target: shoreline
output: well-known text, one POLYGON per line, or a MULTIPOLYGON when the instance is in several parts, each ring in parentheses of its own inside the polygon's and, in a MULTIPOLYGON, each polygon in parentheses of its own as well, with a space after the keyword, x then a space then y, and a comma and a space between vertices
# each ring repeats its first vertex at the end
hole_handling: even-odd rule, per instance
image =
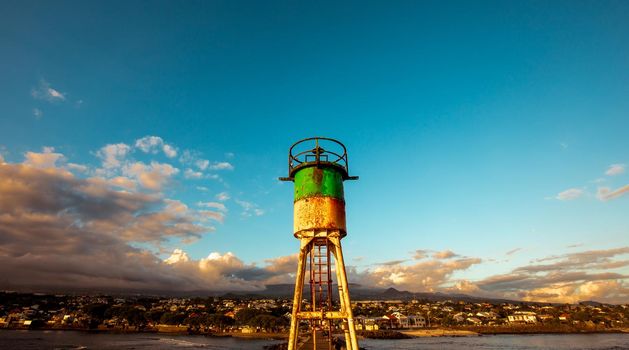
POLYGON ((467 330, 461 330, 441 328, 439 329, 423 329, 403 331, 398 331, 403 334, 412 337, 452 337, 475 336, 479 336, 483 334, 467 330))
POLYGON ((180 336, 189 335, 187 336, 222 337, 230 337, 248 339, 259 339, 282 340, 288 339, 288 332, 284 333, 272 333, 268 332, 248 333, 233 332, 213 333, 209 333, 181 331, 176 331, 162 332, 153 329, 145 330, 101 329, 64 328, 47 328, 42 328, 31 329, 25 328, 0 328, 0 331, 13 331, 36 332, 58 331, 61 332, 76 332, 96 334, 154 334, 180 336))
MULTIPOLYGON (((430 329, 392 330, 391 331, 413 338, 436 337, 466 337, 500 335, 550 335, 573 334, 629 334, 629 328, 597 329, 528 329, 467 329, 445 328, 432 328, 430 329)), ((48 331, 70 331, 99 334, 153 334, 183 336, 183 335, 213 337, 232 337, 244 339, 259 339, 282 340, 288 339, 288 332, 273 332, 245 333, 235 332, 213 333, 206 333, 182 331, 170 332, 160 332, 156 330, 114 330, 92 329, 68 328, 40 328, 36 329, 14 328, 0 328, 0 330, 13 331, 27 331, 31 332, 48 331)), ((396 340, 396 337, 385 337, 380 339, 396 340)), ((372 338, 360 335, 361 338, 372 338)))

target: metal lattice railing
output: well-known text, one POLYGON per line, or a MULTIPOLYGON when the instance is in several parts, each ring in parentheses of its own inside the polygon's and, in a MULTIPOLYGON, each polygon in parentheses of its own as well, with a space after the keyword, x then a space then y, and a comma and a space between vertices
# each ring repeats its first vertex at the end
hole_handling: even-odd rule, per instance
POLYGON ((359 178, 355 176, 349 176, 349 166, 346 148, 342 143, 334 139, 322 137, 311 137, 299 141, 293 144, 289 150, 288 158, 289 174, 289 178, 280 178, 283 180, 292 180, 294 174, 297 170, 306 166, 317 165, 330 165, 339 167, 343 172, 343 176, 345 180, 354 180, 359 178))

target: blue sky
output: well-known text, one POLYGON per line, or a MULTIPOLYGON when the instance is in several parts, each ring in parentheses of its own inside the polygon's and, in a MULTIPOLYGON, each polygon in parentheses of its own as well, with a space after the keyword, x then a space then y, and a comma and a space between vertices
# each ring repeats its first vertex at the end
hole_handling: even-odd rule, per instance
MULTIPOLYGON (((354 279, 361 283, 415 290, 458 290, 470 293, 568 301, 586 297, 628 302, 627 259, 629 198, 624 195, 629 178, 624 166, 629 163, 629 44, 628 3, 620 1, 490 2, 356 2, 338 3, 190 1, 60 2, 5 1, 0 6, 0 148, 5 164, 64 169, 78 179, 125 177, 136 183, 134 194, 154 194, 200 211, 199 202, 210 202, 224 218, 210 224, 215 230, 189 239, 184 232, 150 239, 128 238, 123 245, 166 259, 174 248, 182 249, 190 261, 203 261, 211 252, 232 253, 242 269, 272 269, 277 259, 297 252, 297 242, 292 236, 292 193, 290 185, 276 179, 286 175, 286 152, 294 140, 315 135, 338 138, 348 146, 352 172, 361 179, 346 186, 349 233, 344 241, 348 264, 355 266, 354 279), (104 146, 119 144, 129 146, 117 169, 104 167, 104 146), (540 283, 501 289, 494 280, 526 274, 540 283), (27 152, 62 155, 55 164, 28 162, 27 152), (570 271, 581 277, 555 279, 568 261, 584 263, 570 271), (150 189, 140 178, 152 170, 164 178, 150 189), (146 153, 135 143, 146 136, 158 137, 146 153), (527 268, 547 261, 559 264, 540 273, 527 268), (428 276, 423 271, 431 266, 445 270, 442 276, 428 276), (171 175, 154 169, 165 163, 175 169, 171 175), (68 168, 70 163, 88 167, 83 172, 68 168), (170 157, 162 150, 168 144, 177 155, 170 157), (215 196, 224 191, 230 198, 220 202, 215 196), (419 283, 427 277, 438 280, 434 283, 419 283), (595 264, 616 263, 612 269, 595 264), (195 164, 207 160, 204 170, 195 164)), ((25 234, 16 229, 5 223, 4 236, 25 234)), ((231 276, 224 269, 216 275, 231 276)), ((272 280, 291 280, 289 275, 272 280)))

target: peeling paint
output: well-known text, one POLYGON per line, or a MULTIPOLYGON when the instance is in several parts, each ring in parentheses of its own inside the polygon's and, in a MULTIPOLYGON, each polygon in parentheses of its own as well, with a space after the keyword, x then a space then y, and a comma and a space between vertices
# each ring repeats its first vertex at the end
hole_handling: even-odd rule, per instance
POLYGON ((309 197, 298 200, 294 204, 294 233, 296 234, 301 231, 306 230, 338 230, 344 233, 346 232, 345 204, 343 200, 331 197, 320 197, 309 197))

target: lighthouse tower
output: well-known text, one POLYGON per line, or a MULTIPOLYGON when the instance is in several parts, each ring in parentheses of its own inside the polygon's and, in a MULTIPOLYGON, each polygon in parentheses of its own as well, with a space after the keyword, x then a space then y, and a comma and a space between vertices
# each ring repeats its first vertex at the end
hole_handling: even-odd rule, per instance
POLYGON ((332 333, 339 326, 343 329, 347 350, 359 350, 351 307, 346 271, 341 244, 341 239, 347 235, 345 212, 345 203, 343 186, 344 180, 355 180, 359 177, 349 176, 348 159, 345 146, 337 140, 320 137, 314 137, 299 141, 290 148, 288 161, 289 176, 280 180, 294 182, 294 236, 300 240, 300 246, 290 329, 288 350, 296 350, 301 321, 308 321, 312 335, 313 349, 333 348, 332 333), (309 303, 302 302, 308 295, 304 295, 304 280, 307 273, 309 276, 309 303), (335 273, 339 299, 337 303, 333 302, 333 269, 335 273), (322 335, 327 333, 327 339, 322 335))

